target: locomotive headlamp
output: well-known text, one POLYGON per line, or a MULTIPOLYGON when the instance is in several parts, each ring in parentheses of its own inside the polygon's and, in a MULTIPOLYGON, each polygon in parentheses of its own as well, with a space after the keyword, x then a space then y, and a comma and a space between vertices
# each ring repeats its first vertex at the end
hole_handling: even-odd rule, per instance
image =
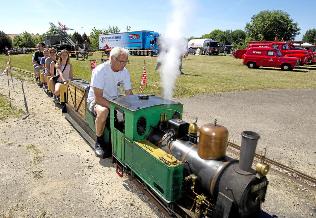
POLYGON ((262 175, 262 176, 266 176, 269 171, 270 166, 264 163, 257 163, 256 166, 256 172, 262 175))

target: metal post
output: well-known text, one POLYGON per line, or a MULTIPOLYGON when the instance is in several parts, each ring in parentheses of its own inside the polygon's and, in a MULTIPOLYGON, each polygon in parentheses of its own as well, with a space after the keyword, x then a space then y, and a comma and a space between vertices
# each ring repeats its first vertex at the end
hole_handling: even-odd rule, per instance
POLYGON ((23 81, 22 79, 21 81, 22 89, 24 100, 24 104, 26 112, 26 116, 22 119, 24 119, 29 116, 29 112, 26 98, 24 90, 23 81))
POLYGON ((11 109, 12 107, 11 102, 10 89, 10 83, 8 73, 7 74, 7 81, 8 87, 8 91, 9 103, 11 109))

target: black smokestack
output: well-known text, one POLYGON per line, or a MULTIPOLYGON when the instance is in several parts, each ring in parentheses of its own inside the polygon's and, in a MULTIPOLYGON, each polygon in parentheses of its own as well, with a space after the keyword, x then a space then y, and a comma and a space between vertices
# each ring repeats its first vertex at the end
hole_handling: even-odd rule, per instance
POLYGON ((243 131, 241 134, 242 138, 241 142, 240 157, 239 164, 239 168, 244 171, 251 172, 251 167, 254 159, 256 147, 259 139, 260 138, 259 134, 256 133, 251 131, 243 131))

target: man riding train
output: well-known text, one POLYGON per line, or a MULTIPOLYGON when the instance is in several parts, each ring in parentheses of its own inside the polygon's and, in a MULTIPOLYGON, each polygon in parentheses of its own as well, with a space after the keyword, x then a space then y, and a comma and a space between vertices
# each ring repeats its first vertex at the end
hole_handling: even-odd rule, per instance
POLYGON ((116 47, 111 50, 110 55, 110 59, 106 62, 99 65, 93 70, 87 102, 89 110, 96 116, 95 122, 96 134, 97 138, 95 146, 95 153, 97 157, 104 158, 111 157, 112 154, 111 145, 105 143, 103 134, 106 123, 107 118, 109 114, 109 101, 107 100, 113 99, 119 96, 118 86, 123 85, 125 93, 125 95, 129 95, 133 94, 131 84, 130 75, 128 71, 125 67, 128 62, 128 57, 129 51, 123 48, 116 47))

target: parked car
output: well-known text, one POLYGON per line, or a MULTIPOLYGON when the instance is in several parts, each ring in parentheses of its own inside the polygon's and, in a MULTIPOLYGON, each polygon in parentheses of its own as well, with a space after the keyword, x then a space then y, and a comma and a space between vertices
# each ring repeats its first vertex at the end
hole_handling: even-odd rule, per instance
POLYGON ((291 57, 283 56, 281 52, 277 49, 266 47, 251 47, 253 48, 248 48, 246 52, 243 56, 243 64, 247 65, 250 68, 269 67, 273 67, 280 68, 283 70, 292 70, 295 66, 299 65, 299 59, 295 57, 291 57))
POLYGON ((283 56, 291 57, 295 57, 299 58, 300 65, 308 64, 312 63, 313 58, 313 54, 310 52, 304 49, 297 49, 292 43, 281 41, 253 41, 248 43, 248 48, 255 47, 269 47, 277 49, 281 52, 283 56))
POLYGON ((299 63, 300 65, 309 64, 313 62, 314 54, 311 52, 304 49, 299 49, 295 48, 293 44, 288 42, 278 41, 251 41, 246 49, 243 49, 237 50, 233 52, 233 56, 236 58, 242 59, 244 55, 247 51, 249 48, 256 47, 267 47, 274 48, 279 50, 283 56, 291 57, 295 57, 299 59, 299 63))
POLYGON ((244 54, 246 53, 247 49, 237 49, 239 50, 234 50, 232 53, 233 56, 238 59, 243 59, 244 54))

